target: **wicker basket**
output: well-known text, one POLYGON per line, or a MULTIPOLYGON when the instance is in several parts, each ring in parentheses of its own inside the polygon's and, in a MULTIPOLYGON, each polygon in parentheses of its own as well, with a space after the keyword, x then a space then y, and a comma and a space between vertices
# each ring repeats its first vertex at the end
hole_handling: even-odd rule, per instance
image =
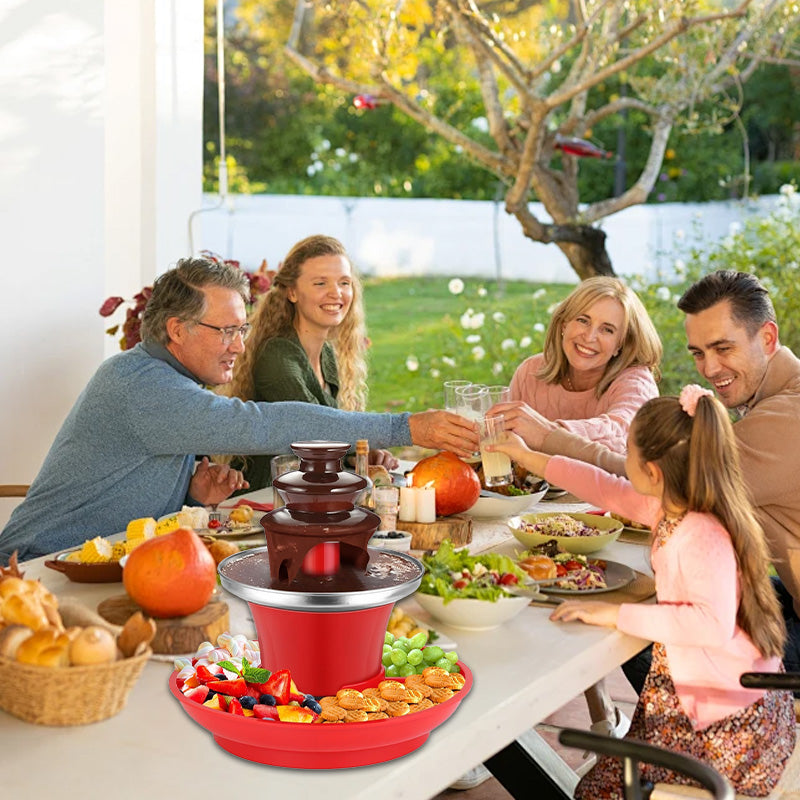
POLYGON ((108 718, 118 713, 125 706, 129 692, 135 684, 151 653, 149 649, 141 655, 108 663, 89 666, 51 667, 26 664, 0 657, 0 709, 26 721, 44 725, 65 726, 88 724, 108 718))

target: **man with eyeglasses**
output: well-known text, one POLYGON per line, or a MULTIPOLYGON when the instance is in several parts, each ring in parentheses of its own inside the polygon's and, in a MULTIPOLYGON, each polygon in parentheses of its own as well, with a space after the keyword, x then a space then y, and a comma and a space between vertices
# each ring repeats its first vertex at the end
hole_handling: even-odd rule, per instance
POLYGON ((85 539, 124 531, 129 520, 144 517, 158 517, 187 505, 215 505, 247 485, 238 471, 203 460, 196 465, 196 455, 234 452, 244 454, 288 452, 293 441, 314 439, 352 442, 365 437, 377 448, 412 444, 468 455, 478 446, 473 423, 445 411, 391 414, 349 412, 300 402, 261 403, 219 396, 206 387, 228 383, 249 331, 245 305, 249 295, 247 278, 239 269, 203 259, 184 259, 158 278, 142 319, 142 343, 103 362, 68 415, 24 501, 15 510, 0 536, 0 564, 16 550, 21 561, 81 544, 85 539))

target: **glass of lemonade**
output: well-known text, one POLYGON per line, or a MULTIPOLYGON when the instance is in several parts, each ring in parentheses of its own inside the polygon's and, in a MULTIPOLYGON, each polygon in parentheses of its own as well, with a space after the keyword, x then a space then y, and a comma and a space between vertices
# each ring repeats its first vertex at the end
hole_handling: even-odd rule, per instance
POLYGON ((484 476, 484 482, 487 487, 505 485, 513 483, 513 474, 509 456, 499 452, 489 452, 485 450, 485 445, 501 442, 508 436, 505 427, 505 418, 501 415, 488 417, 480 421, 480 452, 484 476))
MULTIPOLYGON (((476 422, 482 421, 491 404, 487 387, 481 384, 473 384, 456 390, 457 398, 457 406, 456 413, 469 420, 476 422)), ((480 460, 480 454, 477 450, 471 457, 462 459, 469 463, 475 463, 480 460)))
POLYGON ((457 390, 463 388, 473 385, 471 381, 463 380, 449 380, 444 382, 443 386, 444 398, 444 409, 457 414, 457 390))

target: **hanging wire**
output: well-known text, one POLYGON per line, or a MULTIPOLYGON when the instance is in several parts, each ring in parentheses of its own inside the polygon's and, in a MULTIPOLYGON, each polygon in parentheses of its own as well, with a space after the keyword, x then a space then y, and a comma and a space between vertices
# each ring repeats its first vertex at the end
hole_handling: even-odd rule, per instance
POLYGON ((193 226, 194 219, 200 214, 220 209, 224 205, 228 192, 228 173, 226 153, 225 106, 226 89, 225 85, 224 40, 224 0, 217 0, 216 9, 216 44, 217 66, 218 100, 219 156, 218 167, 218 186, 219 200, 215 205, 205 208, 195 209, 189 216, 188 223, 189 255, 193 256, 195 251, 193 226))

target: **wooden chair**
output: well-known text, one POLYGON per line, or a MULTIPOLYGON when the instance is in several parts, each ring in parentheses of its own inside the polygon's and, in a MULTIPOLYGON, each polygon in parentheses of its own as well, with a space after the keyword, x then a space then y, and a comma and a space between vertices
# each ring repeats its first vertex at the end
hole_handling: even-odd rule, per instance
POLYGON ((22 498, 26 496, 29 489, 29 485, 21 484, 0 484, 0 498, 22 498))

